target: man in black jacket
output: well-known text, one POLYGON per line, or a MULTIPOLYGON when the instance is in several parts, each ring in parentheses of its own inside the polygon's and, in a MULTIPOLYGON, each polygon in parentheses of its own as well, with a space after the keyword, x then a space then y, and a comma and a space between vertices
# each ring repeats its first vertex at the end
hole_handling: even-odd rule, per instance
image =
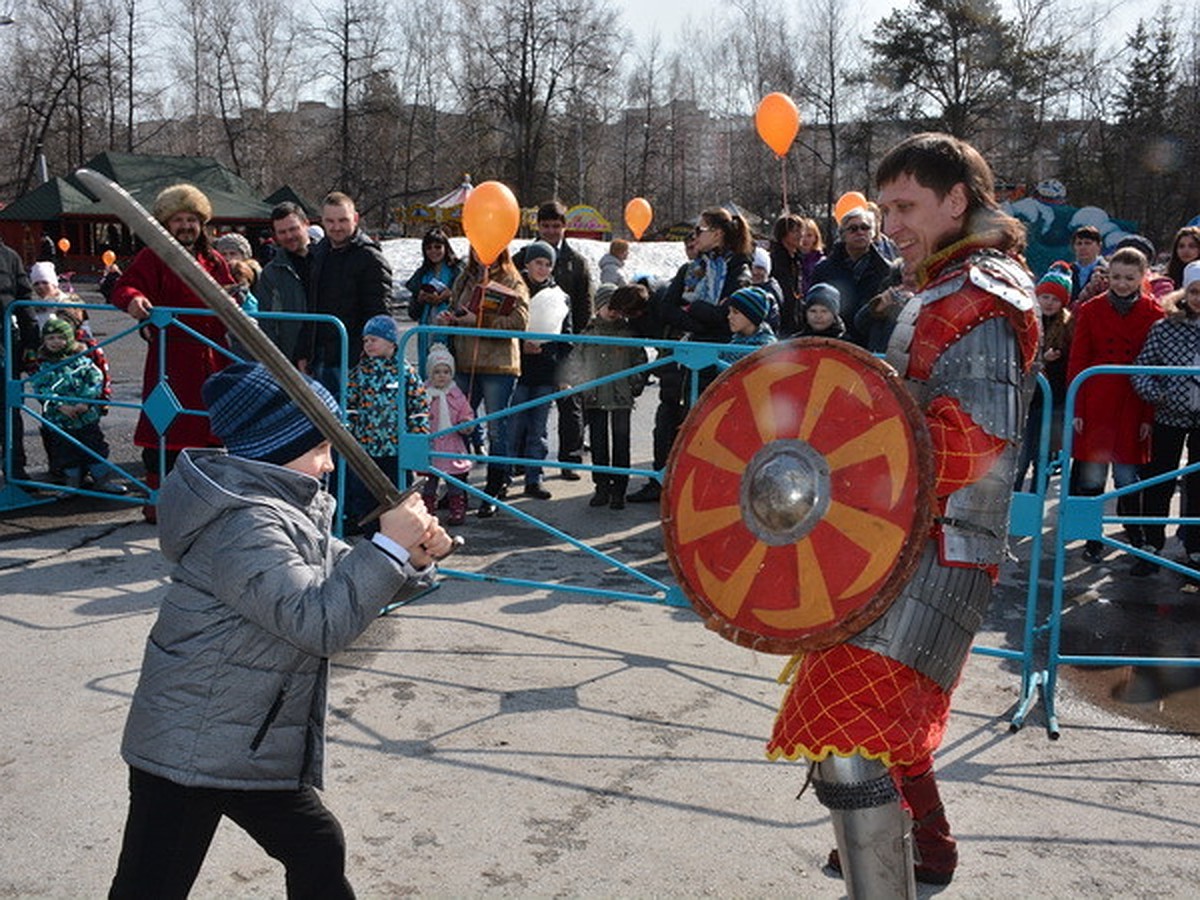
MULTIPOLYGON (((557 255, 553 273, 553 281, 565 291, 570 299, 571 332, 580 334, 591 319, 592 313, 593 280, 588 262, 583 256, 576 254, 564 236, 566 225, 566 209, 560 201, 553 200, 540 204, 537 214, 537 228, 540 239, 555 249, 557 255)), ((581 398, 578 394, 558 399, 558 458, 560 462, 581 463, 583 458, 584 436, 584 424, 581 398)), ((562 478, 569 480, 580 480, 580 475, 575 469, 563 469, 562 478)), ((513 257, 517 268, 524 270, 524 248, 513 257)))
MULTIPOLYGON (((30 307, 10 312, 10 304, 18 300, 26 300, 32 297, 31 282, 19 254, 0 240, 0 307, 3 313, 3 319, 12 330, 12 345, 13 358, 10 362, 12 377, 20 377, 24 350, 36 350, 39 344, 37 326, 30 307)), ((23 479, 27 477, 22 424, 20 414, 15 407, 10 414, 0 415, 0 450, 4 446, 6 429, 11 429, 12 443, 12 472, 5 471, 6 476, 23 479)), ((4 348, 2 335, 0 335, 0 365, 4 365, 4 348)), ((0 467, 6 464, 0 453, 0 467)))
MULTIPOLYGON (((360 356, 363 325, 374 315, 389 314, 388 301, 392 292, 392 271, 382 252, 380 245, 359 228, 359 217, 353 200, 343 192, 333 192, 325 197, 322 207, 322 224, 326 236, 313 248, 309 287, 309 313, 335 315, 346 327, 348 363, 352 364, 360 356)), ((309 326, 301 333, 298 366, 321 382, 335 397, 339 397, 345 374, 341 367, 340 344, 336 330, 329 326, 309 326)))

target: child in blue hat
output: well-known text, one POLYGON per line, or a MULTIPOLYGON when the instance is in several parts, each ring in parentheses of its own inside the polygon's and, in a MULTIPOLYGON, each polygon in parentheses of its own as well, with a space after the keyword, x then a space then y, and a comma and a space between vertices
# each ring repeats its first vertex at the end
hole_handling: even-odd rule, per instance
MULTIPOLYGON (((347 378, 346 399, 350 430, 369 455, 396 484, 400 486, 399 443, 401 402, 405 411, 407 433, 428 433, 429 408, 424 386, 415 369, 397 353, 399 339, 395 321, 390 316, 381 314, 370 318, 364 326, 362 339, 363 355, 347 378)), ((355 532, 357 520, 371 512, 375 504, 369 490, 352 471, 347 471, 346 500, 347 530, 355 532)))

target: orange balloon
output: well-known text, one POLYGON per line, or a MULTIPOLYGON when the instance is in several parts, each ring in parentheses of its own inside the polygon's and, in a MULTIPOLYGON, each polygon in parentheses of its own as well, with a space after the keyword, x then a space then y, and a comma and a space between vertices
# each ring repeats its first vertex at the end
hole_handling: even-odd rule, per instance
POLYGON ((57 245, 58 249, 62 252, 65 253, 69 252, 71 245, 70 241, 64 237, 58 240, 57 245))
POLYGON ((105 266, 111 266, 116 260, 116 255, 114 251, 110 250, 105 250, 101 257, 102 261, 105 266))
POLYGON ((506 248, 515 235, 519 225, 520 211, 516 198, 507 186, 497 181, 487 181, 473 188, 463 206, 462 215, 463 229, 476 255, 484 265, 490 266, 506 248))
POLYGON ((639 240, 652 221, 653 211, 650 203, 642 197, 635 197, 627 203, 624 213, 626 223, 635 239, 639 240))
POLYGON ((799 112, 793 100, 785 93, 775 92, 765 96, 758 105, 755 115, 755 122, 758 133, 762 140, 781 158, 786 155, 799 130, 800 124, 799 112))
POLYGON ((855 191, 843 193, 836 202, 834 211, 836 220, 840 223, 844 215, 853 209, 867 206, 867 198, 861 192, 855 191))

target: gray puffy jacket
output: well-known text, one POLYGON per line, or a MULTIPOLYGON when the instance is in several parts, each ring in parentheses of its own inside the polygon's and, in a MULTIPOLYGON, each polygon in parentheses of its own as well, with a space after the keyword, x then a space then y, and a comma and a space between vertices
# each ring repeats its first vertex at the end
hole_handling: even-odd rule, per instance
POLYGON ((148 641, 122 744, 122 755, 127 764, 186 786, 240 789, 295 789, 303 785, 322 786, 328 657, 348 646, 390 602, 428 587, 433 572, 416 576, 369 541, 352 547, 329 536, 335 502, 315 479, 279 466, 229 456, 219 450, 188 450, 181 455, 159 496, 159 533, 162 552, 174 565, 171 582, 148 641))

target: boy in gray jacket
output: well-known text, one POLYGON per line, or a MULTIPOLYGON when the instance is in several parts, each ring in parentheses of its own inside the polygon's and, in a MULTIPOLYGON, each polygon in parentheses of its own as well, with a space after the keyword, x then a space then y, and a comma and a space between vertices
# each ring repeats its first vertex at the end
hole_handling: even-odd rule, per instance
MULTIPOLYGON (((130 805, 121 855, 109 897, 185 897, 193 884, 221 817, 228 816, 285 866, 288 897, 353 897, 345 872, 345 847, 341 826, 316 793, 321 788, 329 656, 347 647, 391 603, 425 589, 433 579, 435 559, 450 550, 450 540, 416 495, 381 516, 379 534, 352 547, 330 536, 335 503, 319 479, 332 468, 330 445, 261 364, 235 364, 211 376, 202 387, 213 430, 227 449, 185 450, 161 489, 158 519, 161 551, 173 563, 172 581, 150 634, 122 745, 122 756, 130 767, 130 805)), ((309 385, 331 411, 338 406, 328 391, 312 380, 309 385)))

